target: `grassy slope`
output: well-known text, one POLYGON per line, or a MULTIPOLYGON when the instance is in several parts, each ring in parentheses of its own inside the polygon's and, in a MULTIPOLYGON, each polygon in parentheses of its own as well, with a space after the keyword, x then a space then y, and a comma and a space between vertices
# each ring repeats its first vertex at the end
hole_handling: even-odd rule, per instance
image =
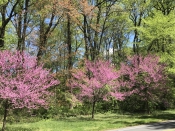
POLYGON ((107 113, 105 114, 99 114, 95 115, 95 119, 94 120, 90 119, 90 116, 74 117, 67 118, 55 120, 50 120, 52 119, 46 120, 42 120, 37 122, 31 123, 19 123, 8 125, 7 126, 7 131, 103 131, 109 129, 119 128, 123 127, 130 126, 138 125, 147 123, 158 122, 166 120, 170 120, 175 118, 175 110, 173 111, 158 112, 151 115, 138 115, 140 114, 134 115, 123 115, 107 113))

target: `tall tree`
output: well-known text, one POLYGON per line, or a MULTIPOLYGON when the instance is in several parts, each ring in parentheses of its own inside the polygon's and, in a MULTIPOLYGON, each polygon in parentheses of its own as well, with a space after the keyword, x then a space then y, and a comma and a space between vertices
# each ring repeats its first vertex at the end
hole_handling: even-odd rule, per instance
POLYGON ((56 4, 57 6, 57 1, 40 1, 34 6, 38 7, 37 9, 38 13, 38 17, 39 17, 38 21, 39 25, 38 32, 39 36, 38 49, 37 58, 38 56, 38 61, 40 61, 42 57, 46 52, 47 47, 47 43, 48 39, 59 23, 62 17, 62 12, 58 12, 61 10, 58 10, 56 4))
POLYGON ((141 26, 142 24, 142 19, 147 16, 147 15, 149 11, 150 1, 144 0, 125 0, 123 4, 124 5, 126 10, 129 10, 130 14, 129 17, 133 24, 132 29, 133 27, 132 31, 133 35, 133 51, 135 54, 139 54, 139 44, 141 40, 139 36, 139 31, 138 33, 137 27, 141 26))
POLYGON ((85 55, 87 59, 95 60, 100 54, 100 52, 104 49, 101 49, 105 46, 103 46, 105 43, 103 38, 104 38, 106 34, 105 33, 107 29, 108 31, 109 26, 107 23, 107 21, 110 21, 111 15, 111 14, 115 15, 117 11, 113 11, 112 9, 116 2, 116 0, 112 1, 94 0, 96 1, 92 1, 91 5, 94 6, 93 13, 94 11, 94 15, 83 15, 83 24, 81 27, 82 30, 84 35, 85 47, 85 55))
POLYGON ((17 50, 19 50, 23 51, 25 47, 25 42, 27 31, 26 32, 29 23, 30 21, 30 17, 28 17, 29 12, 30 14, 29 9, 29 7, 31 3, 30 4, 30 0, 23 0, 25 1, 20 1, 18 5, 15 10, 14 20, 10 20, 13 21, 13 24, 16 29, 17 34, 18 38, 17 50))
POLYGON ((120 61, 124 59, 126 54, 125 55, 124 48, 129 45, 127 45, 129 40, 130 34, 130 30, 129 30, 132 25, 128 18, 128 12, 126 12, 124 8, 117 3, 118 4, 116 4, 112 6, 108 15, 109 15, 107 19, 106 24, 104 28, 105 28, 102 38, 103 45, 101 46, 104 46, 101 53, 105 53, 104 54, 107 60, 108 59, 112 59, 115 64, 120 63, 120 61))

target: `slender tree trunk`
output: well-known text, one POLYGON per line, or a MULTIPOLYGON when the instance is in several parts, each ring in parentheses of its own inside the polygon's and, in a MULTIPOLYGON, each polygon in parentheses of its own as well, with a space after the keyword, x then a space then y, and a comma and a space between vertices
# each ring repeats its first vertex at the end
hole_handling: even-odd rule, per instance
POLYGON ((39 47, 37 55, 38 63, 40 61, 42 57, 45 53, 46 49, 45 46, 46 48, 46 44, 47 38, 45 32, 44 34, 45 28, 45 24, 44 26, 45 22, 44 24, 44 18, 41 18, 40 21, 40 27, 39 34, 40 32, 39 36, 40 34, 39 39, 39 44, 38 49, 39 47))
POLYGON ((17 29, 18 41, 17 50, 20 50, 21 49, 21 45, 22 41, 21 35, 22 31, 21 33, 22 23, 22 14, 19 14, 18 19, 18 25, 17 29))
POLYGON ((67 23, 67 42, 68 56, 68 70, 71 70, 72 66, 72 49, 71 36, 71 28, 70 17, 71 16, 67 15, 68 20, 67 23))
POLYGON ((23 15, 24 18, 23 19, 21 14, 19 14, 18 30, 17 28, 18 32, 17 30, 18 34, 18 45, 17 50, 23 51, 25 47, 25 40, 26 36, 27 22, 27 16, 28 10, 29 0, 25 0, 24 5, 25 11, 23 15))
POLYGON ((1 27, 0 30, 0 48, 4 47, 4 40, 5 32, 5 28, 1 27))
MULTIPOLYGON (((73 65, 72 58, 73 58, 72 55, 72 45, 71 30, 71 19, 68 13, 67 18, 67 43, 68 57, 67 70, 68 68, 68 74, 67 78, 70 79, 71 78, 71 74, 70 70, 71 70, 73 65)), ((73 105, 74 104, 70 103, 69 108, 72 109, 73 109, 73 105)), ((69 89, 72 94, 72 89, 71 88, 69 89)))
POLYGON ((4 115, 3 122, 2 131, 5 131, 6 120, 8 112, 8 106, 9 108, 8 101, 7 99, 4 104, 4 115))
POLYGON ((87 22, 86 17, 87 16, 83 15, 84 19, 84 26, 83 31, 85 44, 85 56, 87 60, 89 59, 88 46, 87 35, 86 31, 87 29, 86 25, 87 27, 87 22))
POLYGON ((133 52, 138 55, 139 54, 138 45, 138 31, 136 30, 134 31, 135 35, 134 33, 133 47, 133 52))
POLYGON ((3 48, 4 47, 4 43, 5 29, 7 24, 6 17, 6 8, 8 4, 8 3, 4 5, 0 11, 0 14, 2 18, 2 20, 0 28, 0 48, 3 48))
POLYGON ((95 33, 94 36, 94 41, 93 39, 94 45, 92 49, 92 53, 91 56, 92 60, 95 60, 98 55, 99 55, 100 45, 102 43, 98 43, 99 39, 98 33, 99 34, 97 30, 98 30, 97 24, 98 25, 99 25, 101 16, 101 4, 98 8, 99 10, 97 14, 96 27, 95 33))
POLYGON ((95 97, 96 96, 94 96, 92 104, 92 119, 94 119, 95 107, 96 102, 95 97))

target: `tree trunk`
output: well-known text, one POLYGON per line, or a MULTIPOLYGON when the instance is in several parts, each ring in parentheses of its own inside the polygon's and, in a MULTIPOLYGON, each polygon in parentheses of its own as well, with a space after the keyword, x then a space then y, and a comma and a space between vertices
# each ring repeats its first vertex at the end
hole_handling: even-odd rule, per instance
POLYGON ((0 48, 3 48, 4 47, 4 43, 5 29, 7 24, 6 17, 6 8, 8 3, 4 5, 0 11, 0 14, 2 19, 0 29, 0 48))
POLYGON ((5 131, 6 120, 8 112, 8 106, 9 108, 8 101, 7 99, 4 104, 4 115, 3 122, 2 131, 5 131))
POLYGON ((1 27, 3 28, 0 28, 0 48, 4 47, 4 40, 5 32, 5 28, 1 27))
POLYGON ((92 103, 92 119, 94 119, 95 107, 96 102, 95 97, 95 95, 92 103))
POLYGON ((17 29, 17 33, 18 39, 17 50, 20 50, 21 48, 22 40, 21 35, 22 31, 21 33, 22 25, 22 14, 19 14, 18 18, 18 22, 17 26, 18 24, 17 29))
POLYGON ((85 48, 85 56, 88 61, 89 57, 89 54, 88 51, 89 53, 88 48, 87 33, 86 34, 87 27, 87 22, 86 17, 87 16, 83 15, 84 19, 84 25, 83 32, 84 36, 85 48))
POLYGON ((68 56, 68 63, 67 67, 68 65, 68 70, 71 70, 72 66, 72 50, 71 37, 71 28, 70 17, 71 16, 67 15, 68 20, 67 23, 67 42, 68 56))
POLYGON ((25 47, 25 41, 26 35, 27 25, 28 27, 27 23, 28 25, 27 20, 28 19, 27 16, 28 12, 29 0, 25 0, 24 3, 24 7, 22 6, 25 10, 25 11, 23 15, 19 13, 18 16, 19 14, 18 21, 17 33, 18 35, 18 43, 17 50, 23 51, 25 47))
POLYGON ((44 18, 42 18, 40 19, 40 23, 39 38, 39 42, 38 49, 39 47, 37 55, 38 64, 39 63, 42 57, 45 53, 46 49, 47 37, 46 35, 48 34, 45 34, 45 27, 44 18))
POLYGON ((139 54, 138 45, 138 31, 136 30, 134 31, 135 35, 134 33, 133 47, 133 52, 138 55, 139 54))
MULTIPOLYGON (((68 13, 67 15, 67 43, 68 57, 67 67, 68 71, 67 79, 70 79, 71 78, 71 74, 70 70, 71 70, 73 65, 72 58, 73 58, 72 55, 72 45, 71 30, 71 19, 68 13)), ((73 109, 73 105, 74 104, 70 103, 69 108, 72 109, 73 109)), ((72 89, 71 88, 69 89, 72 94, 72 89)))

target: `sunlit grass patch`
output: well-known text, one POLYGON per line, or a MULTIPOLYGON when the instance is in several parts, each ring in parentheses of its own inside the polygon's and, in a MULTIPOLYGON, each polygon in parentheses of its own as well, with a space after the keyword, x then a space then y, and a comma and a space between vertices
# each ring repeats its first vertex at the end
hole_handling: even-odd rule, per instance
POLYGON ((171 110, 167 111, 161 112, 156 112, 151 115, 135 114, 117 114, 111 113, 97 114, 95 115, 95 119, 91 119, 91 116, 86 116, 70 117, 57 119, 53 119, 41 120, 37 122, 27 123, 17 123, 7 124, 7 131, 104 131, 110 129, 120 128, 130 126, 140 125, 143 124, 157 122, 174 119, 175 114, 175 110, 171 110))

